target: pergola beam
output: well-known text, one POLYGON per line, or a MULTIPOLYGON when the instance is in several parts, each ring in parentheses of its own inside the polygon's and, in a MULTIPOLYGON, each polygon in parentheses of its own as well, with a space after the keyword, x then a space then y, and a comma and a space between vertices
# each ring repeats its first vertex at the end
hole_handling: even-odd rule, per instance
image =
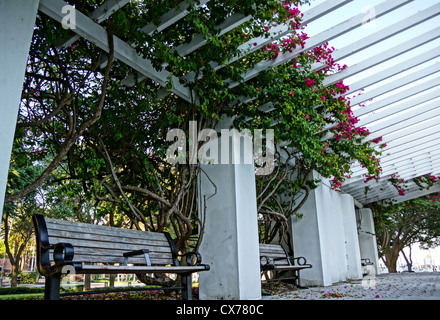
MULTIPOLYGON (((98 24, 102 22, 112 15, 116 11, 126 5, 131 0, 107 0, 106 2, 90 14, 88 17, 93 20, 98 24)), ((82 36, 75 34, 68 39, 64 39, 58 43, 58 47, 66 48, 70 46, 82 36)))
POLYGON ((401 112, 414 107, 421 104, 426 103, 432 100, 440 97, 440 89, 437 88, 436 90, 409 100, 410 101, 405 101, 391 108, 388 108, 379 112, 370 114, 359 119, 357 126, 361 127, 374 122, 401 112))
POLYGON ((197 7, 201 6, 205 4, 211 0, 200 0, 198 4, 197 1, 184 1, 180 3, 177 7, 172 9, 166 13, 161 16, 159 20, 159 25, 155 25, 154 23, 150 23, 142 28, 141 27, 141 31, 146 33, 150 35, 155 31, 160 32, 164 30, 184 17, 189 13, 188 8, 193 5, 197 7))
MULTIPOLYGON (((180 97, 188 101, 192 100, 190 90, 180 84, 178 78, 170 75, 169 71, 163 70, 159 72, 155 70, 150 61, 137 53, 135 49, 128 44, 117 37, 113 35, 114 54, 115 58, 121 61, 164 87, 167 83, 169 77, 171 77, 174 87, 171 91, 180 97)), ((76 10, 76 25, 72 30, 89 41, 96 45, 107 53, 109 52, 109 48, 107 31, 101 26, 77 10, 76 10)), ((39 10, 60 23, 63 19, 62 8, 68 4, 61 0, 41 0, 39 10)))
MULTIPOLYGON (((242 75, 244 82, 249 81, 265 70, 276 67, 291 60, 299 55, 327 42, 345 33, 362 26, 365 14, 361 13, 345 21, 322 32, 306 41, 304 48, 298 49, 278 55, 278 57, 274 59, 258 63, 252 68, 242 75)), ((375 8, 376 12, 376 18, 380 17, 412 1, 413 0, 397 0, 393 1, 384 1, 375 8)), ((237 82, 229 81, 229 87, 232 88, 240 84, 237 82)))
POLYGON ((407 18, 395 23, 388 27, 378 31, 364 38, 358 40, 340 49, 335 50, 331 56, 337 61, 341 60, 372 46, 415 26, 428 20, 440 14, 440 4, 436 4, 428 8, 418 12, 407 18))
MULTIPOLYGON (((324 84, 327 86, 334 84, 349 77, 353 76, 370 68, 384 62, 394 58, 413 49, 423 45, 439 37, 440 37, 440 27, 428 31, 423 34, 413 38, 397 46, 384 51, 357 64, 349 67, 335 74, 331 75, 324 80, 324 84)), ((353 103, 353 105, 360 103, 363 101, 361 97, 359 102, 353 103)))
POLYGON ((378 110, 392 104, 414 96, 415 95, 428 90, 432 89, 440 84, 440 78, 434 78, 434 79, 420 83, 410 87, 406 90, 402 91, 388 97, 384 98, 379 101, 370 103, 364 107, 359 108, 352 111, 356 117, 360 117, 367 114, 378 110))
MULTIPOLYGON (((351 99, 351 105, 354 106, 377 97, 384 94, 396 89, 400 88, 408 84, 410 84, 418 80, 425 78, 430 75, 440 71, 440 63, 437 63, 433 66, 428 66, 422 69, 410 74, 406 76, 395 80, 390 83, 384 85, 373 90, 366 92, 351 99)), ((440 27, 438 30, 440 35, 440 27)))
POLYGON ((396 65, 379 72, 378 72, 371 76, 362 79, 352 84, 350 84, 349 89, 346 93, 346 95, 357 91, 380 82, 408 70, 418 66, 439 56, 440 56, 440 48, 434 48, 415 57, 409 59, 396 65))
POLYGON ((440 185, 435 185, 428 189, 424 190, 419 190, 408 193, 403 196, 398 197, 394 197, 388 200, 389 203, 395 204, 425 196, 435 193, 440 192, 440 185))
POLYGON ((393 122, 384 121, 377 124, 369 127, 370 135, 366 137, 363 141, 370 141, 377 138, 382 137, 415 124, 423 126, 423 122, 432 118, 440 116, 440 102, 435 100, 430 103, 426 104, 421 107, 415 108, 409 111, 393 115, 393 122))

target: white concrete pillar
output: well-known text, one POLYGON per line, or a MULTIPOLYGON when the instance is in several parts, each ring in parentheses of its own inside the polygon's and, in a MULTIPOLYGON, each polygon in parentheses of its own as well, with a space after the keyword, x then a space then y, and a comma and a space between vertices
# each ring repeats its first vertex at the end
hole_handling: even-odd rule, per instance
POLYGON ((292 238, 295 257, 305 257, 308 263, 312 264, 312 268, 303 270, 301 272, 301 284, 314 286, 331 285, 329 270, 326 268, 323 245, 325 246, 321 232, 321 226, 320 216, 318 213, 320 206, 317 200, 318 196, 315 190, 311 191, 309 197, 299 212, 302 214, 302 218, 298 219, 294 217, 291 218, 292 238))
MULTIPOLYGON (((301 272, 302 285, 310 285, 327 286, 339 281, 346 280, 347 272, 345 236, 342 213, 340 194, 332 190, 325 183, 320 183, 319 187, 311 191, 308 199, 299 212, 304 215, 302 219, 292 219, 292 231, 295 256, 304 256, 313 267, 301 272)), ((318 174, 314 173, 313 178, 320 178, 318 174)))
MULTIPOLYGON (((235 163, 231 163, 231 157, 227 163, 201 165, 204 172, 200 173, 199 198, 199 216, 206 223, 200 250, 204 263, 210 264, 211 268, 209 272, 200 273, 199 284, 199 291, 200 299, 208 300, 227 299, 236 300, 261 299, 261 288, 259 254, 259 246, 256 199, 255 172, 253 164, 242 164, 238 161, 240 154, 237 153, 231 156, 235 163)), ((248 143, 245 147, 241 144, 240 151, 242 160, 245 153, 252 152, 252 147, 248 143)), ((240 137, 232 137, 232 146, 227 151, 237 148, 240 141, 240 137)), ((221 160, 225 149, 224 143, 218 153, 221 160)))
POLYGON ((360 261, 361 261, 359 243, 357 228, 356 215, 354 201, 352 196, 344 193, 341 197, 341 201, 342 213, 345 237, 345 242, 347 262, 347 279, 362 279, 362 269, 360 261))
POLYGON ((19 105, 21 98, 25 70, 34 27, 39 0, 1 0, 0 3, 0 151, 0 221, 2 216, 11 153, 17 119, 19 105))
MULTIPOLYGON (((360 252, 357 229, 354 201, 350 195, 342 194, 331 189, 324 179, 319 187, 311 191, 309 198, 299 212, 304 215, 302 219, 292 218, 291 222, 292 238, 295 256, 304 256, 313 267, 301 272, 302 284, 307 285, 327 286, 337 282, 349 279, 362 279, 362 273, 360 252)), ((313 179, 321 178, 318 174, 314 172, 313 179)))
POLYGON ((357 212, 358 234, 361 259, 367 258, 374 263, 375 272, 378 273, 379 260, 378 255, 377 242, 375 232, 374 221, 373 217, 372 210, 367 208, 368 209, 358 209, 357 212))

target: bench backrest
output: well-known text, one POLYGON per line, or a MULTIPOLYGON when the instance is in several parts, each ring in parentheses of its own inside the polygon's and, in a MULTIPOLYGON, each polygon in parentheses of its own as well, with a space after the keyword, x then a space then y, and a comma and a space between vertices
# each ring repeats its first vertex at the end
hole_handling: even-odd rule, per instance
POLYGON ((288 255, 284 248, 279 244, 264 244, 260 243, 259 246, 260 253, 260 257, 267 257, 270 259, 274 259, 274 263, 279 266, 284 265, 290 265, 290 263, 288 259, 288 255))
MULTIPOLYGON (((168 234, 156 232, 146 232, 138 230, 124 229, 112 227, 45 218, 39 216, 33 220, 40 238, 47 235, 49 244, 52 245, 59 243, 70 243, 74 248, 73 262, 96 263, 118 263, 122 264, 124 260, 123 253, 137 250, 148 249, 151 265, 178 265, 174 243, 168 234)), ((138 256, 130 257, 128 261, 129 264, 146 264, 145 259, 142 254, 138 256)), ((50 259, 52 259, 52 253, 50 253, 50 259)))

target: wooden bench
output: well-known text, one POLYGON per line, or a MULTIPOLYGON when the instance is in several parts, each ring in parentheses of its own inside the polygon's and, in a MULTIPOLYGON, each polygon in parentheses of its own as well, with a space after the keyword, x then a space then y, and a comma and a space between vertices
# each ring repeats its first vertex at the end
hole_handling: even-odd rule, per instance
POLYGON ((279 244, 265 244, 259 243, 260 257, 260 269, 262 273, 266 271, 278 271, 283 272, 292 271, 294 276, 285 277, 281 277, 267 280, 267 281, 284 280, 294 280, 295 285, 299 288, 308 288, 301 286, 300 281, 300 271, 303 269, 310 268, 313 266, 307 263, 306 258, 302 257, 291 258, 283 246, 279 244))
POLYGON ((60 278, 62 274, 72 273, 81 274, 144 274, 167 273, 180 275, 181 286, 172 289, 181 289, 183 300, 192 300, 192 273, 209 270, 211 266, 201 264, 201 254, 191 252, 184 255, 179 255, 172 238, 168 233, 150 232, 59 220, 46 218, 41 215, 33 215, 32 220, 34 225, 37 245, 37 264, 39 272, 45 277, 45 300, 58 300, 60 296, 60 278), (186 265, 181 265, 179 259, 185 258, 186 265))

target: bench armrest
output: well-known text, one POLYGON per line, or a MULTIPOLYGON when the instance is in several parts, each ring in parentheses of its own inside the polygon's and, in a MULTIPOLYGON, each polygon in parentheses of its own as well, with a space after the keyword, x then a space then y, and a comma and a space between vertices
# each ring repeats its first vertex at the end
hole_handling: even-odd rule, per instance
POLYGON ((124 261, 123 260, 123 264, 125 267, 128 263, 128 258, 131 257, 139 255, 144 255, 145 261, 147 265, 147 266, 151 266, 151 263, 149 257, 149 250, 147 249, 144 249, 140 250, 136 250, 123 253, 124 261))
POLYGON ((305 257, 296 257, 291 259, 294 263, 296 265, 302 266, 309 265, 308 263, 307 265, 307 261, 305 257))
POLYGON ((267 256, 260 256, 260 266, 262 267, 266 267, 273 266, 274 264, 274 259, 267 256))
POLYGON ((369 260, 371 259, 367 258, 363 258, 362 260, 361 258, 361 262, 362 266, 371 265, 375 264, 369 260))
POLYGON ((72 262, 74 255, 74 250, 73 246, 69 243, 58 243, 50 247, 53 247, 53 259, 55 263, 55 266, 59 266, 68 264, 72 262))
POLYGON ((188 266, 200 266, 202 261, 202 257, 201 257, 200 253, 196 252, 189 252, 184 254, 180 254, 177 256, 184 257, 188 266))

